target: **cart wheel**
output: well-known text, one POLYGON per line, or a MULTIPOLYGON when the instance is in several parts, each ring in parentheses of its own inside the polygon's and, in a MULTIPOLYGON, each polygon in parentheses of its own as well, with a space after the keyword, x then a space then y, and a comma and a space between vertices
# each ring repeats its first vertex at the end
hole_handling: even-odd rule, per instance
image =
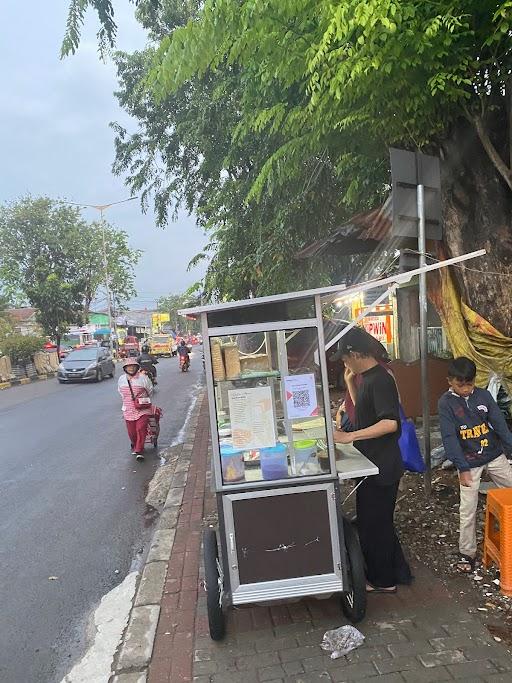
POLYGON ((205 575, 205 584, 207 595, 207 607, 210 635, 213 640, 217 641, 222 639, 225 634, 225 620, 222 608, 223 580, 222 571, 219 559, 216 534, 214 529, 208 528, 204 530, 203 540, 203 544, 205 575))
POLYGON ((366 613, 367 596, 366 589, 366 581, 364 561, 356 531, 350 522, 344 518, 343 524, 347 561, 347 571, 349 587, 350 591, 342 593, 341 600, 342 610, 345 616, 353 623, 358 623, 363 619, 366 613))

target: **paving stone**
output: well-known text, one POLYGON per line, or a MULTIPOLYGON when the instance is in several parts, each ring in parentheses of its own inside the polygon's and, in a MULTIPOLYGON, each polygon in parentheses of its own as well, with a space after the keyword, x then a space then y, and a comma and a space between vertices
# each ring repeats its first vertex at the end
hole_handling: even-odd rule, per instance
POLYGON ((162 596, 167 570, 167 562, 152 562, 146 565, 144 569, 138 589, 135 601, 135 606, 150 605, 156 605, 160 603, 162 596))
MULTIPOLYGON (((295 623, 290 624, 278 625, 274 627, 275 634, 279 637, 292 636, 296 636, 298 637, 304 634, 305 632, 315 630, 311 621, 307 622, 295 623)), ((321 642, 322 638, 320 638, 319 643, 321 642)), ((323 632, 322 635, 323 638, 323 632)))
MULTIPOLYGON (((401 674, 406 683, 440 683, 444 681, 448 681, 452 679, 448 671, 445 667, 442 666, 438 667, 433 667, 428 669, 424 668, 408 671, 403 671, 401 674)), ((380 683, 380 678, 375 681, 376 683, 380 683)))
POLYGON ((489 657, 490 661, 494 664, 499 672, 503 673, 508 671, 512 671, 512 657, 506 654, 500 655, 494 655, 494 654, 489 657))
POLYGON ((282 679, 286 674, 282 666, 278 665, 275 665, 258 669, 259 680, 263 682, 271 681, 277 679, 282 679))
POLYGON ((146 683, 147 675, 145 671, 138 673, 126 673, 117 675, 112 679, 112 683, 146 683))
POLYGON ((278 653, 276 652, 267 652, 263 653, 260 653, 256 655, 250 655, 236 658, 236 665, 239 670, 250 670, 269 666, 280 663, 278 653))
POLYGON ((400 673, 391 673, 389 674, 382 675, 375 677, 371 677, 371 681, 375 683, 403 683, 403 679, 400 673))
POLYGON ((483 679, 487 683, 510 683, 511 679, 510 674, 506 673, 499 673, 487 676, 483 679))
POLYGON ((194 662, 193 666, 193 670, 194 674, 203 675, 208 675, 217 673, 219 670, 219 665, 214 661, 197 661, 199 662, 194 662))
POLYGON ((321 654, 314 657, 308 658, 301 660, 304 671, 309 672, 330 669, 333 664, 336 660, 331 660, 329 656, 325 654, 321 654))
POLYGON ((324 653, 318 646, 304 646, 300 647, 297 647, 280 651, 279 655, 282 662, 295 661, 301 660, 313 657, 324 653))
POLYGON ((160 611, 160 607, 156 605, 147 605, 133 608, 120 652, 118 666, 118 671, 143 668, 149 664, 153 648, 156 630, 160 611))
POLYGON ((339 669, 331 671, 331 674, 333 681, 338 682, 347 681, 364 680, 367 678, 374 677, 378 674, 375 668, 371 663, 362 663, 358 664, 349 665, 339 669))
POLYGON ((379 660, 374 662, 375 667, 377 668, 380 674, 394 673, 408 670, 421 668, 420 662, 415 657, 407 656, 402 657, 393 657, 388 660, 379 660))
POLYGON ((423 653, 430 653, 432 650, 432 646, 428 640, 421 640, 417 641, 415 640, 411 642, 404 642, 391 644, 386 647, 393 657, 414 656, 423 653))
POLYGON ((162 512, 159 519, 158 527, 160 530, 167 529, 175 528, 176 527, 179 515, 179 509, 175 506, 173 507, 166 507, 162 512))
POLYGON ((284 679, 283 683, 328 683, 332 681, 331 675, 327 671, 323 672, 312 672, 296 675, 298 676, 288 677, 284 679))
POLYGON ((476 661, 480 660, 489 659, 493 654, 495 650, 494 646, 488 645, 481 646, 469 647, 461 648, 467 660, 472 661, 476 661))
POLYGON ((278 638, 272 637, 259 639, 253 642, 256 652, 275 651, 289 649, 297 647, 297 641, 294 637, 290 636, 288 637, 278 638))
POLYGON ((483 677, 497 672, 496 667, 489 661, 484 661, 460 663, 461 664, 449 665, 447 668, 454 679, 466 679, 475 676, 479 676, 483 677))
POLYGON ((369 647, 364 645, 349 653, 346 657, 347 663, 352 663, 372 661, 384 659, 391 659, 391 654, 385 646, 369 647))
POLYGON ((460 650, 449 650, 445 651, 441 651, 423 654, 419 654, 419 658, 423 665, 428 668, 444 665, 461 663, 466 661, 463 652, 460 650))
POLYGON ((236 672, 230 673, 224 672, 213 675, 211 679, 212 683, 259 683, 258 678, 256 672, 251 672, 247 671, 245 672, 236 672))
POLYGON ((291 676, 296 674, 300 674, 304 673, 304 669, 301 662, 289 662, 281 664, 287 676, 291 676))
POLYGON ((463 621, 452 623, 442 624, 442 628, 447 632, 449 636, 454 636, 476 634, 481 634, 484 629, 484 627, 480 621, 476 618, 470 621, 463 621))
POLYGON ((478 646, 485 644, 486 640, 484 636, 473 634, 466 634, 462 635, 442 637, 429 639, 432 646, 432 650, 439 651, 454 649, 463 649, 473 645, 478 646))
POLYGON ((372 646, 389 645, 394 643, 405 642, 409 642, 409 638, 405 634, 398 630, 391 630, 389 631, 385 631, 379 634, 373 634, 367 637, 365 641, 366 644, 372 646))
POLYGON ((160 529, 154 533, 147 559, 147 563, 158 561, 165 561, 169 560, 175 535, 175 529, 160 529))

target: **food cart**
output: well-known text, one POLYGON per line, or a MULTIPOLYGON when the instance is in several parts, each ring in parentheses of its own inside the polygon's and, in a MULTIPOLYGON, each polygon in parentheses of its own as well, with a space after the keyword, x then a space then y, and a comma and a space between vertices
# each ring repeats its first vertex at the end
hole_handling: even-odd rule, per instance
MULTIPOLYGON (((212 443, 212 485, 216 493, 219 518, 219 530, 206 529, 203 540, 205 578, 210 635, 215 641, 223 637, 225 630, 224 610, 229 606, 311 596, 340 595, 342 613, 355 624, 364 617, 366 609, 366 586, 364 564, 357 536, 351 524, 341 514, 340 481, 375 475, 379 469, 352 446, 335 447, 328 389, 322 305, 352 290, 332 287, 206 306, 180 311, 184 315, 201 318, 212 443)), ((386 285, 392 287, 416 274, 419 270, 356 286, 355 291, 386 285)), ((468 255, 423 268, 428 271, 472 256, 468 255)))

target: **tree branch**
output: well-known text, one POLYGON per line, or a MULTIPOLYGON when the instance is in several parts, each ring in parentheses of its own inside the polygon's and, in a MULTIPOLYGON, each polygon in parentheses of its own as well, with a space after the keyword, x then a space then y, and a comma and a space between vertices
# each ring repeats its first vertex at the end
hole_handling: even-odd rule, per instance
POLYGON ((504 161, 494 146, 489 136, 481 117, 477 115, 473 115, 465 108, 466 116, 473 125, 484 148, 488 156, 501 176, 505 181, 510 189, 512 190, 512 174, 511 170, 504 161))

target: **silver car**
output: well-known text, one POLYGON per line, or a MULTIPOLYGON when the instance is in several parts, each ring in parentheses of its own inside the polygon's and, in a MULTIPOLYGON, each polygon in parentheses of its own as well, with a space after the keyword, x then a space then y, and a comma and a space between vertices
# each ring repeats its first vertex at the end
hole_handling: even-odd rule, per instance
POLYGON ((99 382, 105 377, 114 377, 115 371, 115 365, 109 349, 101 347, 88 347, 71 351, 61 362, 58 369, 58 379, 59 383, 78 381, 94 381, 99 382))

